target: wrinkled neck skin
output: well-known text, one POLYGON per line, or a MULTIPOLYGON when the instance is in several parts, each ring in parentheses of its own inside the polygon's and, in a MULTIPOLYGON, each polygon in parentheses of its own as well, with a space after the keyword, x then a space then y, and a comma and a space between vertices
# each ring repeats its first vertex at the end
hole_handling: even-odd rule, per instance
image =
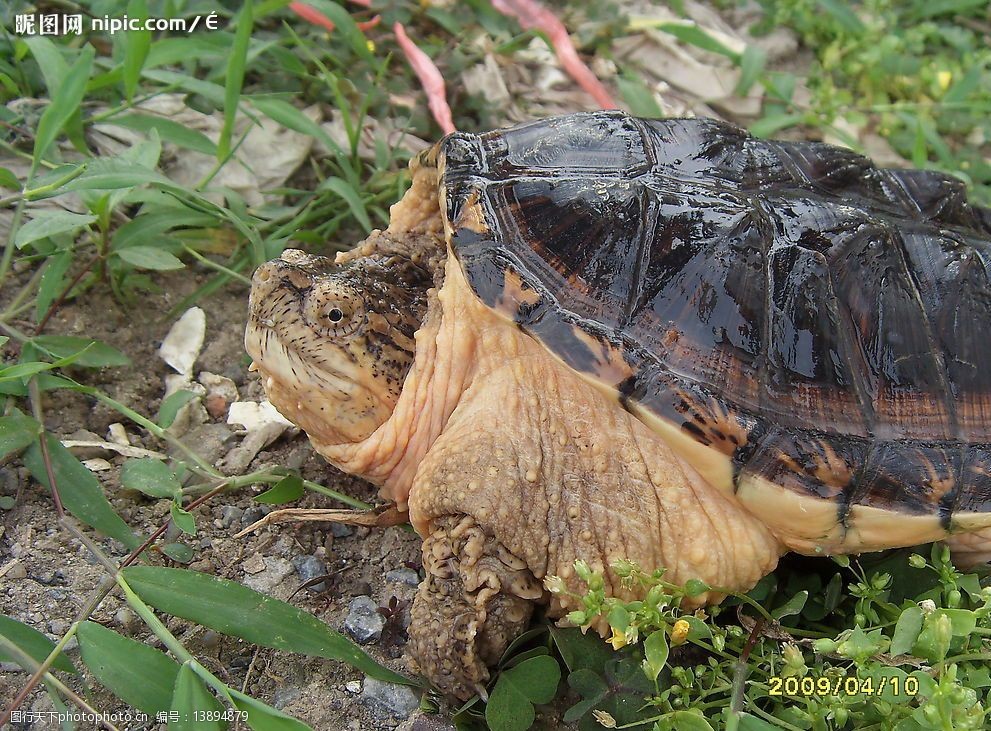
MULTIPOLYGON (((418 466, 435 440, 439 437, 464 392, 493 365, 483 354, 501 352, 494 347, 481 347, 486 329, 494 338, 499 335, 483 325, 488 319, 479 315, 484 307, 470 290, 459 265, 449 253, 445 262, 436 262, 435 288, 429 291, 427 315, 415 335, 415 357, 394 409, 388 419, 365 439, 353 443, 327 444, 310 434, 311 441, 318 452, 341 469, 378 485, 382 496, 395 502, 401 510, 406 510, 409 493, 418 466)), ((394 241, 429 230, 442 235, 435 169, 421 168, 416 172, 411 189, 391 210, 391 223, 386 232, 394 241)), ((367 242, 337 256, 339 262, 369 255, 369 246, 367 242)))

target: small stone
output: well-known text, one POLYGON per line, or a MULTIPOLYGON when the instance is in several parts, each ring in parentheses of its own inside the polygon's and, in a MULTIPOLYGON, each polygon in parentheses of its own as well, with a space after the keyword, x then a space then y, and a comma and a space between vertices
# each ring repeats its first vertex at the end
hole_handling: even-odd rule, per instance
POLYGON ((255 523, 263 518, 272 509, 267 506, 254 505, 244 510, 240 520, 242 526, 246 527, 255 523))
POLYGON ((255 574, 259 573, 265 569, 265 561, 263 557, 258 554, 253 554, 242 563, 242 569, 248 574, 255 574))
POLYGON ((198 426, 183 436, 183 441, 189 446, 202 458, 210 464, 216 463, 228 450, 228 445, 234 438, 233 432, 225 423, 207 423, 198 426))
POLYGON ((123 446, 130 446, 130 441, 124 425, 116 421, 108 426, 107 441, 123 446))
POLYGON ((419 698, 409 687, 396 684, 392 684, 370 678, 365 678, 364 687, 360 697, 361 701, 366 704, 375 715, 389 717, 401 720, 408 718, 411 714, 419 708, 419 698))
POLYGON ((396 731, 456 731, 456 727, 451 723, 436 713, 428 713, 418 710, 410 717, 396 728, 396 731))
POLYGON ((351 527, 342 523, 333 522, 330 527, 330 531, 334 538, 345 538, 350 536, 354 533, 351 527))
POLYGON ((27 577, 27 572, 24 564, 19 561, 15 561, 9 568, 4 575, 7 579, 23 579, 27 577))
POLYGON ((302 689, 292 686, 280 687, 276 689, 273 695, 272 704, 276 709, 281 709, 288 705, 302 696, 302 689))
MULTIPOLYGON (((306 582, 319 577, 327 575, 328 571, 324 562, 314 555, 295 556, 291 562, 297 573, 302 581, 306 582)), ((321 592, 327 589, 326 582, 322 581, 318 583, 308 586, 308 590, 312 592, 321 592)))
POLYGON ((68 628, 68 624, 64 621, 60 620, 52 620, 48 623, 49 631, 54 635, 60 637, 65 634, 68 628))
POLYGON ((270 556, 263 557, 264 569, 251 575, 246 575, 243 582, 246 586, 260 592, 269 593, 291 574, 293 570, 292 565, 287 561, 281 558, 270 556))
POLYGON ((239 507, 231 505, 227 505, 223 507, 220 520, 222 527, 229 528, 236 523, 240 521, 245 511, 239 507))
POLYGON ((380 639, 385 623, 385 619, 378 611, 378 607, 370 596, 362 595, 354 598, 349 605, 349 613, 344 622, 344 630, 356 641, 360 644, 367 644, 380 639))
POLYGON ((362 685, 360 681, 355 680, 353 681, 349 681, 345 684, 345 688, 349 693, 356 694, 362 691, 362 685))
POLYGON ((213 630, 206 630, 202 636, 201 643, 205 648, 214 648, 220 645, 221 639, 220 634, 213 630))
POLYGON ((137 619, 135 613, 128 607, 122 607, 114 614, 114 623, 121 628, 129 628, 134 625, 137 619))
POLYGON ((386 577, 387 581, 398 583, 413 587, 418 587, 420 582, 420 578, 416 571, 408 568, 392 569, 386 573, 386 577))

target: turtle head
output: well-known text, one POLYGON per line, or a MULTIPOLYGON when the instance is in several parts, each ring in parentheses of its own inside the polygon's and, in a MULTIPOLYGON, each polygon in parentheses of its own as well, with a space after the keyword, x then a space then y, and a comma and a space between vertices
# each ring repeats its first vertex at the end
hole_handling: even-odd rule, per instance
POLYGON ((281 413, 306 431, 315 442, 327 445, 356 443, 366 438, 390 417, 415 356, 414 336, 424 317, 428 288, 433 284, 430 272, 411 258, 393 253, 376 253, 366 256, 331 259, 288 248, 279 258, 261 265, 253 274, 245 346, 261 376, 268 398, 281 413))

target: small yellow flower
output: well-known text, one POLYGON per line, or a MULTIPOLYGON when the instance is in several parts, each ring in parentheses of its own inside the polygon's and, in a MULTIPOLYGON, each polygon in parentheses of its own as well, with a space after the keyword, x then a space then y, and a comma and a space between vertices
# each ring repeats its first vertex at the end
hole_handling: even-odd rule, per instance
POLYGON ((687 620, 683 619, 679 619, 675 623, 671 631, 671 644, 675 646, 683 644, 687 639, 691 626, 687 620))
POLYGON ((608 641, 616 651, 620 649, 628 644, 625 634, 626 633, 620 632, 613 628, 613 632, 608 641))
POLYGON ((374 41, 371 40, 371 39, 367 39, 369 40, 366 40, 366 45, 368 49, 368 51, 374 53, 376 48, 374 41))
POLYGON ((944 70, 937 72, 937 82, 941 90, 946 91, 949 87, 953 76, 951 71, 944 70))

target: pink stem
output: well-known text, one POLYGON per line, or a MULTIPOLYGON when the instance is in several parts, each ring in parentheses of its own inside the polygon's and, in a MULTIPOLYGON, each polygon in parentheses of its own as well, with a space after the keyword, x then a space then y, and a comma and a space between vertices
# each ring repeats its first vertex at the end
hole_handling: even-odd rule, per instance
POLYGON ((424 52, 409 38, 403 25, 397 22, 393 27, 399 45, 413 70, 420 80, 428 99, 428 106, 434 118, 446 135, 455 131, 451 111, 446 99, 445 83, 441 73, 428 55, 424 52))
POLYGON ((617 108, 614 101, 605 87, 579 56, 564 25, 551 11, 534 0, 492 0, 493 6, 502 14, 517 18, 523 29, 536 28, 547 35, 563 68, 567 71, 583 90, 590 94, 603 109, 617 108))

